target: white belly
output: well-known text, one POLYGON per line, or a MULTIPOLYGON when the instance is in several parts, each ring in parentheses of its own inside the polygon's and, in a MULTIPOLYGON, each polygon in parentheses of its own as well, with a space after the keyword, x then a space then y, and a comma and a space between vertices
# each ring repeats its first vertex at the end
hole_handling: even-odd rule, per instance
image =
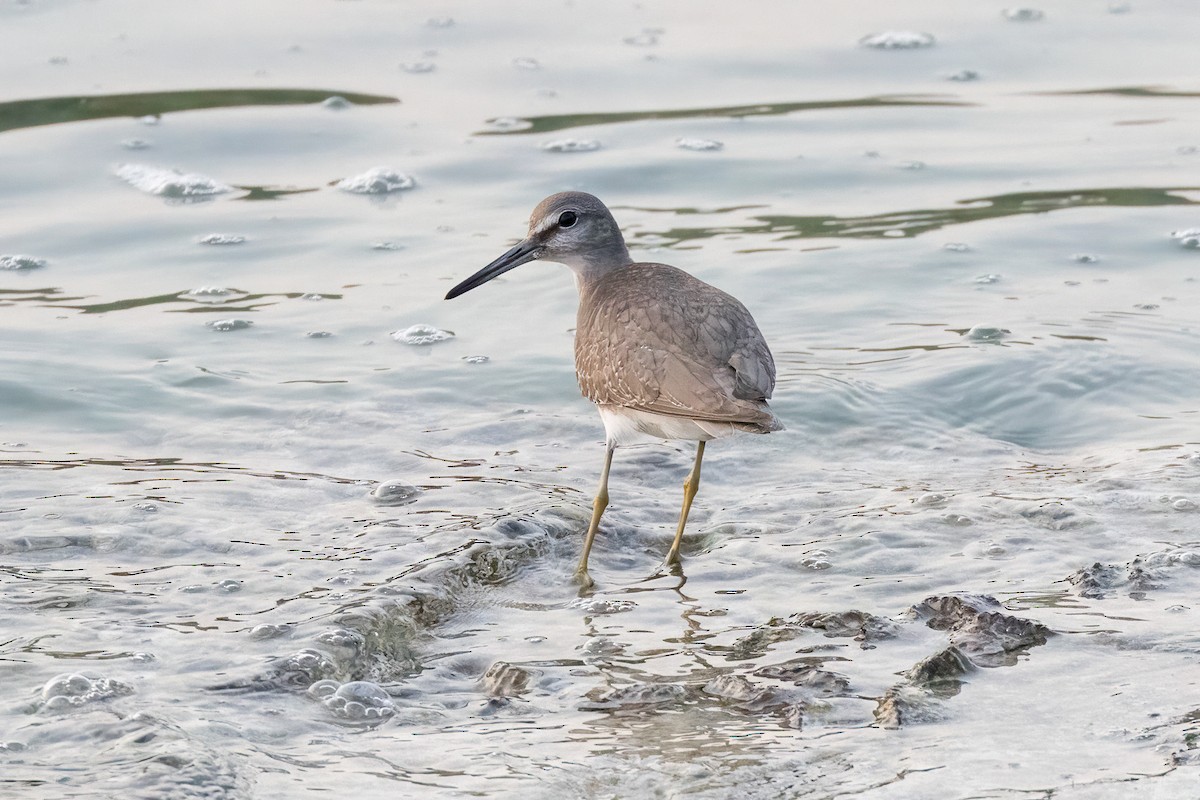
POLYGON ((740 431, 740 427, 732 423, 703 421, 610 405, 597 406, 606 431, 606 440, 615 446, 665 439, 704 441, 730 436, 740 431))

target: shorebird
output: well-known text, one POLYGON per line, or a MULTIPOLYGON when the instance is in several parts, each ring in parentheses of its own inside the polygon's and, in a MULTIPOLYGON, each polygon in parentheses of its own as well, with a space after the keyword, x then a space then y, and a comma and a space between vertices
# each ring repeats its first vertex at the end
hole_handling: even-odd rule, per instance
POLYGON ((676 567, 686 521, 699 485, 705 442, 740 432, 765 433, 784 429, 767 404, 773 390, 776 372, 771 352, 752 316, 739 300, 671 265, 633 262, 615 219, 600 199, 582 192, 563 192, 546 197, 532 212, 527 236, 517 245, 449 291, 445 299, 453 299, 527 262, 540 259, 563 263, 574 272, 579 293, 575 347, 576 373, 583 395, 596 404, 606 431, 606 455, 575 579, 586 588, 594 585, 588 571, 588 559, 608 498, 608 477, 616 447, 649 439, 696 440, 696 458, 684 485, 684 497, 674 538, 664 565, 676 567))

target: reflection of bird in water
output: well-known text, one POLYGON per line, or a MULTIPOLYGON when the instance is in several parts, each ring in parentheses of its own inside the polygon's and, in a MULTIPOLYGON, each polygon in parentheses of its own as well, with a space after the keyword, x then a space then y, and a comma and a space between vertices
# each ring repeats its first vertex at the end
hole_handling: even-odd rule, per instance
POLYGON ((585 587, 593 584, 587 570, 588 558, 608 497, 607 484, 614 448, 646 438, 697 440, 695 463, 684 484, 684 497, 675 537, 665 563, 676 565, 686 520, 698 487, 705 442, 742 431, 762 434, 783 429, 767 404, 775 384, 775 367, 769 348, 749 312, 738 300, 670 265, 633 262, 614 217, 600 200, 583 192, 564 192, 547 197, 532 212, 527 238, 451 290, 446 299, 454 298, 522 264, 539 258, 564 263, 575 272, 580 296, 575 340, 576 372, 583 394, 597 405, 606 430, 606 457, 576 577, 585 587))

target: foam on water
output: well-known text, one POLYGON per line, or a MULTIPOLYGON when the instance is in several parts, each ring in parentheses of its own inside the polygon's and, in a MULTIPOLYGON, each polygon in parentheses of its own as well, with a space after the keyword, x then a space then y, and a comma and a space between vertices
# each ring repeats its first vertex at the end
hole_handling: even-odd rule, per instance
POLYGON ((218 332, 227 332, 248 329, 254 324, 253 321, 243 319, 231 318, 230 319, 212 320, 205 323, 206 327, 218 332))
POLYGON ((394 340, 408 345, 423 346, 454 339, 454 333, 426 324, 415 324, 405 329, 394 331, 390 334, 394 340))
POLYGON ((405 191, 415 188, 416 184, 415 178, 392 167, 381 166, 372 168, 360 174, 342 179, 336 182, 335 186, 344 191, 357 194, 382 195, 405 191))
POLYGON ((395 714, 396 709, 393 700, 384 689, 376 684, 366 681, 356 681, 340 684, 331 680, 321 680, 311 685, 308 690, 309 695, 320 702, 331 712, 337 716, 353 722, 370 722, 383 720, 395 714))
POLYGON ((116 175, 140 191, 157 196, 177 200, 193 200, 206 199, 232 191, 231 187, 205 175, 197 173, 184 173, 177 170, 167 169, 140 164, 122 164, 115 169, 116 175))
POLYGON ((133 694, 134 690, 130 684, 103 676, 81 673, 63 673, 52 678, 42 687, 40 709, 49 712, 60 712, 72 710, 87 705, 133 694))
POLYGON ((715 140, 685 137, 676 139, 675 146, 681 149, 699 152, 712 152, 721 150, 724 146, 723 143, 715 140))
POLYGON ((573 153, 592 152, 600 149, 601 147, 599 140, 591 139, 559 139, 545 142, 540 145, 543 151, 554 153, 573 153))
POLYGON ((46 260, 32 256, 16 254, 5 254, 0 256, 0 270, 20 271, 44 268, 47 264, 46 260))
POLYGON ((935 37, 927 32, 901 31, 886 31, 865 36, 859 40, 859 44, 865 47, 876 49, 893 50, 921 49, 931 47, 936 43, 935 37))
POLYGON ((197 243, 207 245, 213 245, 218 246, 242 244, 248 240, 245 236, 237 234, 229 234, 212 233, 197 238, 197 243))
POLYGON ((1171 237, 1178 241, 1184 248, 1200 248, 1200 227, 1196 227, 1175 231, 1171 233, 1171 237))

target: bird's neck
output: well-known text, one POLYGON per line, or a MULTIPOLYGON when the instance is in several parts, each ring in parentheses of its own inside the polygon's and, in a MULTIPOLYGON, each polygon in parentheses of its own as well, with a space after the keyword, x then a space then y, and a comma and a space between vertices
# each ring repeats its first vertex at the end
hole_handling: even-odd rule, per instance
POLYGON ((563 261, 574 273, 581 297, 606 276, 617 270, 624 269, 633 263, 625 245, 621 242, 618 247, 609 248, 601 252, 595 251, 577 255, 569 260, 563 261))

